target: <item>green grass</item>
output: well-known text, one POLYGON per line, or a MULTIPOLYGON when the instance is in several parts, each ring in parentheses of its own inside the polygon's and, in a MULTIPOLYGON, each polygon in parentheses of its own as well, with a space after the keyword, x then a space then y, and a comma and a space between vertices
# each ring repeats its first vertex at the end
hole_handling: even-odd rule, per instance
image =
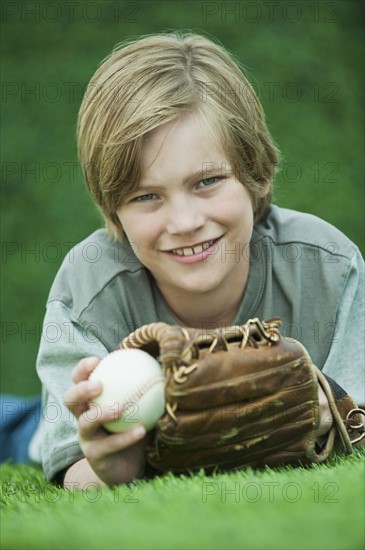
POLYGON ((87 491, 67 491, 47 484, 40 467, 5 464, 1 466, 2 498, 1 547, 5 549, 182 549, 194 549, 351 550, 363 549, 365 543, 364 522, 365 450, 358 450, 352 455, 333 458, 325 464, 304 468, 288 468, 258 471, 251 470, 206 476, 202 473, 190 476, 174 476, 170 474, 151 480, 141 480, 129 486, 98 490, 91 488, 87 491))

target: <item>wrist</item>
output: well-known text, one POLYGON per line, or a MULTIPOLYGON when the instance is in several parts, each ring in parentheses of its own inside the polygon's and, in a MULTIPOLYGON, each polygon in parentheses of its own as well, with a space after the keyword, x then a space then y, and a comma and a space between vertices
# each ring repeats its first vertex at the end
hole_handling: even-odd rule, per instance
POLYGON ((106 484, 99 478, 91 467, 87 459, 83 458, 69 467, 64 477, 63 485, 65 489, 83 489, 90 485, 91 483, 98 486, 105 486, 106 484))

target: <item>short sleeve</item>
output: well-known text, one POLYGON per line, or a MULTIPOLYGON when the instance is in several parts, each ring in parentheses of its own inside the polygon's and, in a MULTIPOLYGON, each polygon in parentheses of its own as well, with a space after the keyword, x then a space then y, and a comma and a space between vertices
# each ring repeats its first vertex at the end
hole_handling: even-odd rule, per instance
POLYGON ((347 278, 339 305, 335 331, 329 353, 322 371, 327 375, 334 379, 355 401, 359 405, 363 406, 365 402, 365 385, 364 316, 364 261, 358 249, 351 261, 347 278))
POLYGON ((81 358, 89 356, 103 357, 109 352, 99 339, 98 330, 91 330, 95 327, 83 327, 72 319, 70 309, 63 303, 59 301, 52 301, 48 304, 43 326, 41 343, 37 360, 37 371, 42 383, 42 412, 40 426, 31 444, 33 454, 37 454, 34 448, 34 441, 38 442, 40 452, 41 462, 47 479, 51 480, 57 472, 72 464, 83 457, 77 438, 77 421, 64 404, 63 396, 68 388, 72 385, 71 372, 81 358))

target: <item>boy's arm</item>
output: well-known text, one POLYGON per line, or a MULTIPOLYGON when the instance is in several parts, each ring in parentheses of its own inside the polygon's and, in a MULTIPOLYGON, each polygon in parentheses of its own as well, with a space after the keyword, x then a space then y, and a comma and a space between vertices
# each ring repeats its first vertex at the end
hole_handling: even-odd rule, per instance
POLYGON ((365 353, 363 336, 365 331, 364 324, 364 289, 365 285, 364 262, 358 250, 352 259, 347 279, 339 304, 334 334, 329 353, 322 370, 323 374, 329 377, 347 393, 352 397, 359 407, 364 408, 365 402, 365 390, 364 386, 365 380, 364 371, 365 353))
MULTIPOLYGON (((364 378, 363 366, 365 361, 364 340, 362 336, 364 332, 364 262, 361 253, 357 250, 351 262, 347 278, 339 304, 334 336, 326 362, 322 370, 325 380, 321 379, 326 384, 339 407, 343 408, 349 399, 347 394, 352 398, 357 406, 364 410, 365 399, 364 378)), ((322 440, 332 427, 334 419, 328 399, 320 383, 319 385, 320 425, 318 429, 318 441, 322 440)), ((361 421, 365 426, 365 418, 361 417, 361 421)))
MULTIPOLYGON (((326 362, 322 370, 322 383, 327 385, 327 392, 331 394, 340 409, 347 409, 351 398, 359 408, 364 409, 365 399, 365 391, 364 386, 365 378, 363 368, 365 360, 364 341, 363 337, 364 331, 364 286, 365 282, 364 271, 364 261, 358 249, 351 262, 347 278, 339 304, 334 336, 326 362)), ((328 398, 319 383, 319 400, 321 416, 321 420, 318 432, 318 441, 328 433, 333 424, 334 420, 328 398)), ((360 420, 365 426, 365 419, 363 415, 360 420)), ((359 443, 364 445, 364 439, 359 443)))
MULTIPOLYGON (((44 326, 58 327, 57 338, 53 338, 53 333, 48 330, 49 338, 42 338, 37 361, 37 370, 42 383, 43 400, 42 419, 42 464, 46 477, 50 481, 62 484, 63 473, 84 458, 89 457, 80 443, 78 418, 74 414, 75 401, 83 402, 81 394, 71 399, 72 403, 67 403, 66 392, 73 387, 72 374, 75 367, 82 358, 92 355, 98 357, 103 357, 110 351, 103 344, 97 336, 85 332, 72 317, 71 312, 67 305, 59 301, 54 301, 48 304, 44 326)), ((124 481, 125 475, 122 471, 122 463, 117 477, 124 481)), ((85 468, 76 470, 83 478, 86 473, 85 468)), ((115 443, 115 452, 121 451, 112 436, 110 441, 115 443)), ((86 429, 92 427, 90 422, 85 421, 86 429)), ((107 434, 103 432, 103 438, 109 440, 107 434)), ((101 451, 105 451, 104 444, 100 444, 101 451)), ((86 396, 87 401, 91 399, 92 395, 86 396)), ((77 466, 72 470, 74 475, 77 466)), ((109 482, 103 478, 104 484, 109 482)), ((89 377, 86 373, 85 380, 89 377)), ((97 477, 101 478, 98 471, 97 477)))

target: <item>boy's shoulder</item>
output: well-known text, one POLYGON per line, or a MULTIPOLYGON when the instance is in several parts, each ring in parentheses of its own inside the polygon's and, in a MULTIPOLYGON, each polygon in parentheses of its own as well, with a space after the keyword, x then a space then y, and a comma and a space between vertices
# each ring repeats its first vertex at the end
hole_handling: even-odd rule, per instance
POLYGON ((344 234, 334 226, 322 219, 314 215, 280 207, 275 205, 271 205, 267 212, 265 217, 255 226, 255 233, 261 237, 269 238, 274 245, 281 246, 297 244, 323 250, 329 254, 333 254, 352 258, 358 249, 356 245, 344 234))
POLYGON ((48 300, 59 300, 70 306, 75 300, 87 303, 89 301, 106 287, 120 274, 133 275, 144 269, 135 254, 133 245, 126 239, 121 242, 115 241, 105 229, 99 229, 71 248, 64 259, 53 283, 48 300))
POLYGON ((92 265, 101 271, 105 271, 105 264, 109 267, 113 267, 112 271, 118 272, 125 270, 138 270, 141 265, 134 252, 135 246, 129 242, 126 238, 122 241, 117 241, 108 233, 106 229, 98 229, 82 241, 78 243, 71 249, 64 259, 63 265, 75 265, 79 269, 87 269, 92 265))

